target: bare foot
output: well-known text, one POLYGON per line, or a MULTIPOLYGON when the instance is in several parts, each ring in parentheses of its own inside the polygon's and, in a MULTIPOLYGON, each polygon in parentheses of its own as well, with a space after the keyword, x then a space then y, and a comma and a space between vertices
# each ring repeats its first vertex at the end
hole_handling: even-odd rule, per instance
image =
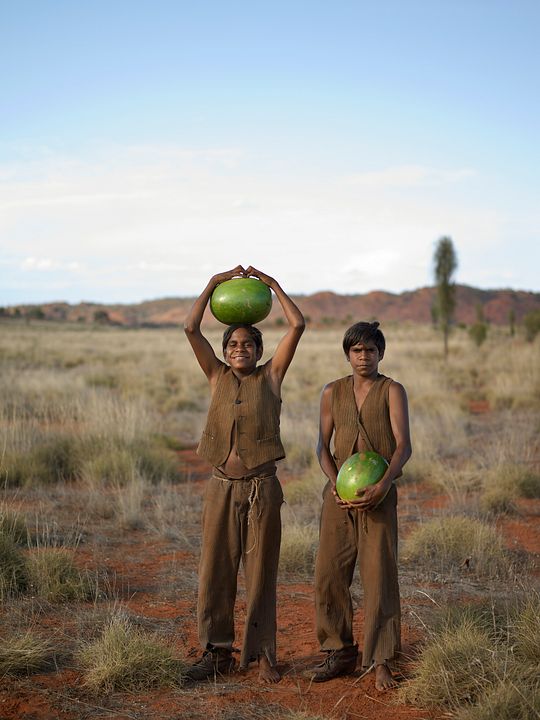
POLYGON ((388 689, 396 687, 397 684, 392 675, 387 665, 385 664, 378 664, 375 669, 375 686, 378 691, 384 691, 388 689))
POLYGON ((259 681, 267 683, 276 683, 281 680, 281 676, 276 667, 271 666, 266 656, 263 655, 259 657, 259 681))

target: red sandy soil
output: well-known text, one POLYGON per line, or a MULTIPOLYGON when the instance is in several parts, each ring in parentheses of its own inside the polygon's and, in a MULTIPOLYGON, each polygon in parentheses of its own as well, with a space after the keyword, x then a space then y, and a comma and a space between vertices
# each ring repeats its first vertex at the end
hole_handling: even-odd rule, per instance
MULTIPOLYGON (((323 684, 312 684, 301 673, 319 659, 314 631, 313 587, 311 583, 286 582, 281 580, 278 589, 278 651, 283 679, 278 685, 259 685, 256 666, 222 680, 174 690, 163 689, 142 693, 116 693, 100 698, 84 689, 81 674, 71 666, 60 665, 55 670, 20 678, 4 677, 0 686, 0 720, 62 720, 110 718, 133 720, 175 720, 233 718, 274 718, 286 709, 302 711, 308 714, 343 720, 366 718, 381 720, 422 720, 449 717, 443 710, 426 710, 395 704, 395 692, 380 693, 375 690, 373 674, 363 677, 358 669, 354 675, 323 684)), ((154 539, 143 531, 117 531, 105 548, 97 551, 90 540, 76 551, 82 563, 92 567, 100 551, 106 554, 98 559, 116 579, 122 604, 139 620, 152 624, 166 623, 167 634, 180 653, 191 661, 201 655, 196 633, 196 588, 188 583, 179 587, 179 573, 189 571, 194 578, 197 562, 196 553, 176 549, 172 541, 154 539)), ((537 521, 540 501, 528 501, 520 506, 518 515, 501 520, 499 524, 509 547, 530 553, 537 567, 540 550, 540 529, 537 521)), ((433 496, 417 485, 405 485, 401 490, 400 510, 406 516, 410 508, 420 506, 426 515, 445 505, 445 496, 433 496)), ((413 623, 411 612, 404 612, 402 672, 406 676, 416 649, 422 638, 418 623, 413 623)), ((72 629, 71 643, 76 640, 77 625, 70 621, 70 609, 45 609, 38 620, 42 628, 59 628, 67 637, 66 622, 72 629)), ((181 462, 189 464, 196 485, 202 490, 208 469, 190 450, 182 453, 181 462)), ((237 606, 237 636, 241 638, 244 609, 243 595, 240 590, 237 606)), ((356 612, 357 641, 362 641, 362 609, 356 612)), ((431 604, 428 597, 419 593, 413 604, 417 608, 431 604)), ((409 610, 413 601, 410 596, 407 602, 409 610)))

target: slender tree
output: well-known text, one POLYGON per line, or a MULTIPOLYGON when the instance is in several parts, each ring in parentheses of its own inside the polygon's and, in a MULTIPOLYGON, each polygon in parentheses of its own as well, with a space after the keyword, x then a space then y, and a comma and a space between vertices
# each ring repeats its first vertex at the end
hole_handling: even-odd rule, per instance
POLYGON ((434 273, 437 290, 437 303, 438 319, 440 327, 443 333, 444 343, 444 355, 446 360, 448 354, 448 337, 451 323, 455 307, 455 283, 452 279, 458 264, 457 257, 451 237, 443 236, 438 240, 434 255, 434 273))

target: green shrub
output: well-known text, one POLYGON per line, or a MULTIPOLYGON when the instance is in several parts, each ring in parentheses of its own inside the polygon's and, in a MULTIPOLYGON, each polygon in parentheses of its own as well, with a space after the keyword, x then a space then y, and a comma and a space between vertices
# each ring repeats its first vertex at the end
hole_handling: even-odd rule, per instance
POLYGON ((540 310, 534 310, 525 315, 523 319, 523 323, 525 328, 525 333, 527 341, 532 342, 540 331, 540 310))
POLYGON ((530 499, 535 498, 540 498, 540 475, 526 470, 520 477, 518 481, 518 489, 519 493, 522 497, 530 499))

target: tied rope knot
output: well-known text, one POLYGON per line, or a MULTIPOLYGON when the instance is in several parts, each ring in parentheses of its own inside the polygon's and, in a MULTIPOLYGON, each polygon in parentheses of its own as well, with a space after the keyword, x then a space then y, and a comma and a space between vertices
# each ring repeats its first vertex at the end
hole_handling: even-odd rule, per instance
MULTIPOLYGON (((257 539, 256 524, 252 523, 255 504, 258 503, 262 478, 254 475, 249 481, 251 484, 248 500, 248 504, 249 508, 247 518, 248 528, 251 524, 253 528, 254 541, 252 547, 247 550, 246 553, 247 554, 254 550, 257 544, 257 539)), ((258 520, 261 515, 260 508, 255 518, 258 520)))

